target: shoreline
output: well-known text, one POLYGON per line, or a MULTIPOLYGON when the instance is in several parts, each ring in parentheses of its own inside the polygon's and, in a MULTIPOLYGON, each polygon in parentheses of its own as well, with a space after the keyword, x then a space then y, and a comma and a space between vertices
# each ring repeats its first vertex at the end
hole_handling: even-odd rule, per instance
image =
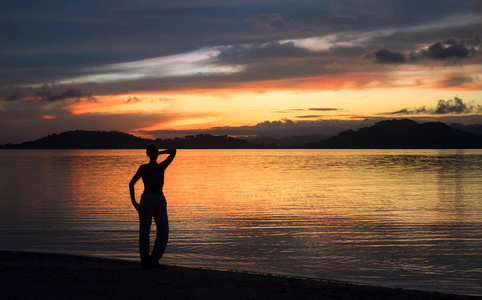
POLYGON ((139 262, 86 256, 29 252, 0 251, 0 285, 3 297, 7 299, 129 299, 232 299, 393 299, 482 299, 482 297, 431 292, 366 285, 333 280, 318 279, 236 271, 226 271, 165 265, 162 269, 142 269, 139 262))

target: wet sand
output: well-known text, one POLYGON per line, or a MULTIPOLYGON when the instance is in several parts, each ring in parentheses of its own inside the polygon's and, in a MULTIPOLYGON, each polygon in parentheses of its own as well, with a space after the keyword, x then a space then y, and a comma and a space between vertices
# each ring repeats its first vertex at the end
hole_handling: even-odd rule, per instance
POLYGON ((222 271, 171 266, 165 266, 161 269, 143 269, 138 262, 71 255, 0 251, 0 294, 2 299, 183 299, 349 299, 481 299, 482 297, 475 297, 361 285, 333 281, 240 272, 222 271))

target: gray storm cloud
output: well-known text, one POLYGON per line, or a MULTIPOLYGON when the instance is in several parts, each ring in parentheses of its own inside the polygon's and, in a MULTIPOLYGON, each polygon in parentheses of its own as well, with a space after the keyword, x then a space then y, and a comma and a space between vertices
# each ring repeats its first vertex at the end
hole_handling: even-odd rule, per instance
POLYGON ((69 86, 56 83, 47 83, 39 87, 9 88, 0 89, 0 101, 11 102, 32 99, 48 102, 58 102, 68 100, 82 101, 97 102, 93 91, 86 91, 78 86, 69 86))
POLYGON ((474 47, 468 47, 465 42, 452 39, 441 41, 436 42, 425 49, 418 51, 411 51, 408 53, 404 53, 387 49, 386 48, 377 50, 374 52, 367 53, 364 57, 373 59, 375 63, 384 64, 416 63, 425 59, 434 60, 462 59, 470 56, 471 55, 478 55, 479 51, 474 47))
POLYGON ((381 114, 398 115, 432 115, 467 114, 473 114, 482 113, 482 106, 470 103, 465 103, 462 99, 458 97, 454 97, 454 99, 446 100, 440 99, 435 107, 418 107, 410 109, 406 108, 402 109, 398 111, 386 113, 381 114))

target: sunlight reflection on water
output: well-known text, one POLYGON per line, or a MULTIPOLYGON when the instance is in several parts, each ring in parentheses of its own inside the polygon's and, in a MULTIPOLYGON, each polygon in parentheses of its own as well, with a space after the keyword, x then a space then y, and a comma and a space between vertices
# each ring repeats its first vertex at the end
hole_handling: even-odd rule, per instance
MULTIPOLYGON (((482 256, 482 150, 179 150, 175 160, 166 173, 165 189, 171 228, 170 239, 164 261, 170 264, 243 270, 350 280, 392 286, 463 293, 481 294, 482 256)), ((147 161, 143 150, 0 150, 1 230, 2 249, 75 253, 137 260, 137 216, 130 203, 127 184, 139 165, 147 161)), ((138 199, 143 188, 139 183, 136 188, 138 199)))

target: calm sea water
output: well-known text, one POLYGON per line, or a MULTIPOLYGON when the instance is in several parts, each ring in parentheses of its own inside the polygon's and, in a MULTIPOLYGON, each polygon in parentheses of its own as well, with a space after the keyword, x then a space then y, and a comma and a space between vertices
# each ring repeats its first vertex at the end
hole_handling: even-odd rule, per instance
MULTIPOLYGON (((482 295, 482 150, 179 150, 176 158, 166 173, 165 191, 171 227, 169 244, 163 261, 168 264, 239 270, 345 280, 387 286, 469 294, 482 295)), ((81 254, 137 260, 137 215, 130 202, 127 184, 140 164, 147 162, 144 150, 4 150, 0 152, 0 250, 21 250, 81 254)), ((139 199, 143 187, 139 181, 136 191, 139 199)))

